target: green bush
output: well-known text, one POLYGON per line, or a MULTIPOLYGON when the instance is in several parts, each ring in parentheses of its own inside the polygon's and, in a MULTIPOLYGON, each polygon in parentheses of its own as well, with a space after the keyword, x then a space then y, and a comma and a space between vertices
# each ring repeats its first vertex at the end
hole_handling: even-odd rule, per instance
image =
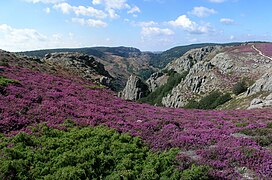
POLYGON ((144 70, 140 70, 138 73, 138 76, 142 78, 143 80, 147 80, 155 71, 151 69, 142 69, 144 70))
POLYGON ((191 109, 214 109, 220 105, 221 105, 230 100, 231 98, 230 94, 228 93, 224 94, 220 92, 216 91, 214 91, 209 94, 210 95, 205 96, 198 102, 194 100, 190 100, 184 107, 184 108, 191 109))
POLYGON ((206 180, 210 179, 209 174, 208 176, 208 172, 210 168, 207 166, 197 166, 193 164, 190 169, 188 169, 184 171, 183 171, 181 180, 206 180))
POLYGON ((13 137, 1 137, 0 146, 0 179, 46 179, 50 180, 59 179, 138 179, 180 179, 182 172, 177 169, 178 163, 174 160, 179 150, 175 149, 158 153, 149 150, 138 137, 132 137, 127 134, 120 134, 111 129, 103 127, 73 127, 69 122, 65 124, 67 130, 63 131, 47 127, 45 125, 32 128, 34 134, 30 135, 25 133, 21 133, 13 137))
POLYGON ((20 83, 16 80, 9 79, 3 76, 0 76, 0 86, 7 86, 9 84, 13 84, 20 83))
POLYGON ((187 71, 181 74, 178 73, 173 70, 168 70, 170 71, 164 71, 169 77, 167 81, 167 83, 156 89, 156 90, 145 97, 140 99, 139 102, 144 103, 148 103, 154 105, 162 105, 162 101, 163 97, 167 96, 172 90, 175 87, 180 83, 182 79, 183 79, 187 76, 188 72, 187 71))
POLYGON ((246 80, 242 80, 238 82, 234 85, 232 90, 235 95, 238 95, 246 91, 248 87, 247 88, 247 83, 244 81, 246 80))

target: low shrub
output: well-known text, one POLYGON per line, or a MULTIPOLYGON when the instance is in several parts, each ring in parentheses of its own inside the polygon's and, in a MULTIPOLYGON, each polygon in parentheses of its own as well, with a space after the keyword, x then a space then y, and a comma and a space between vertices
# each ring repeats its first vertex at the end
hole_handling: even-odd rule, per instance
POLYGON ((168 70, 170 71, 164 71, 169 77, 167 81, 167 83, 156 89, 156 90, 145 97, 140 99, 139 102, 144 103, 148 103, 154 105, 162 105, 162 101, 163 97, 167 96, 172 90, 175 87, 180 83, 182 79, 183 79, 187 76, 188 72, 187 71, 180 74, 173 70, 168 70))
POLYGON ((182 172, 177 169, 177 162, 174 160, 179 150, 175 149, 158 153, 149 150, 138 137, 132 137, 126 134, 119 134, 114 130, 104 127, 71 127, 69 122, 64 125, 68 129, 65 131, 50 128, 44 125, 32 128, 33 134, 20 133, 13 137, 1 137, 0 146, 0 179, 85 179, 157 179, 162 178, 169 179, 180 179, 182 172))
POLYGON ((0 86, 7 86, 9 84, 16 84, 20 82, 16 80, 9 79, 3 76, 0 76, 0 86))
POLYGON ((232 92, 236 95, 238 95, 246 91, 248 87, 247 84, 245 80, 242 80, 238 82, 233 86, 232 92))
POLYGON ((203 97, 200 101, 190 100, 184 107, 184 108, 189 109, 214 109, 220 105, 224 104, 225 103, 230 100, 231 100, 231 97, 229 93, 224 94, 220 92, 216 91, 214 91, 209 94, 209 95, 203 97))

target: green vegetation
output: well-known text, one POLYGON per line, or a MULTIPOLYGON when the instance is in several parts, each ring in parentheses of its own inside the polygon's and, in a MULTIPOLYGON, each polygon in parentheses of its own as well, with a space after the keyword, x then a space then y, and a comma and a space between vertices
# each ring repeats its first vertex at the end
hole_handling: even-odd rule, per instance
POLYGON ((82 85, 85 87, 91 89, 101 89, 106 88, 106 86, 100 85, 82 85))
POLYGON ((138 72, 138 76, 142 78, 143 80, 147 80, 155 71, 151 69, 143 69, 138 72))
POLYGON ((169 76, 167 83, 158 88, 153 92, 151 93, 146 97, 140 99, 139 102, 144 103, 148 103, 154 105, 162 105, 162 98, 166 96, 167 96, 167 94, 171 92, 173 88, 177 86, 181 81, 183 79, 187 76, 188 72, 187 71, 181 74, 178 73, 173 70, 169 70, 171 71, 165 71, 169 76))
POLYGON ((184 108, 191 109, 214 109, 220 105, 224 104, 225 103, 230 100, 231 100, 231 97, 229 93, 224 94, 220 92, 216 91, 214 91, 209 94, 209 95, 203 97, 200 101, 190 100, 184 107, 184 108))
POLYGON ((235 95, 238 95, 246 91, 248 87, 248 86, 245 80, 242 80, 238 82, 233 86, 233 90, 232 90, 235 95))
POLYGON ((193 164, 190 169, 188 169, 184 171, 183 171, 181 180, 206 180, 210 179, 209 174, 208 176, 208 172, 210 168, 207 166, 197 166, 193 164))
POLYGON ((0 76, 0 86, 7 86, 9 84, 16 84, 20 82, 16 80, 9 79, 3 76, 0 76))
POLYGON ((270 127, 269 129, 269 125, 268 123, 267 128, 263 128, 249 129, 245 129, 239 132, 245 134, 249 136, 253 136, 253 138, 260 146, 265 147, 272 146, 272 130, 270 127))
MULTIPOLYGON (((148 149, 138 137, 132 137, 126 134, 119 134, 114 130, 104 127, 76 127, 67 121, 63 126, 67 127, 65 131, 54 129, 44 125, 37 126, 32 128, 33 134, 20 133, 13 137, 5 137, 0 134, 1 139, 0 142, 0 179, 51 179, 49 180, 58 179, 180 179, 182 172, 175 167, 179 166, 175 160, 178 150, 174 149, 158 153, 153 152, 148 149)), ((192 167, 192 169, 184 172, 183 176, 190 177, 195 177, 192 172, 198 172, 202 173, 202 167, 192 167)))

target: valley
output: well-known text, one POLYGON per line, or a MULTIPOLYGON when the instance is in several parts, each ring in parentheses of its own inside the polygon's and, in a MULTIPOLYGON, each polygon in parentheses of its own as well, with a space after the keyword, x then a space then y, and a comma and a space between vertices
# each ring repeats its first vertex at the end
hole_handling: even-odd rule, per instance
POLYGON ((112 53, 98 57, 80 52, 48 52, 41 58, 0 50, 0 155, 0 163, 4 166, 0 167, 0 178, 5 179, 21 179, 42 178, 53 179, 60 177, 67 179, 94 179, 99 176, 103 179, 119 178, 136 179, 168 178, 177 179, 270 179, 272 175, 272 148, 271 73, 272 64, 269 58, 272 50, 272 43, 261 43, 257 42, 222 46, 218 45, 206 46, 188 50, 162 68, 152 66, 155 72, 147 80, 127 71, 126 66, 119 66, 120 75, 127 73, 128 82, 119 98, 111 83, 119 75, 110 71, 112 64, 123 63, 120 57, 125 58, 132 64, 136 73, 142 67, 149 66, 149 60, 139 61, 145 55, 132 48, 121 48, 123 54, 112 53), (101 59, 107 55, 107 60, 101 59), (124 49, 130 51, 125 54, 124 49), (110 64, 105 63, 111 59, 110 64))

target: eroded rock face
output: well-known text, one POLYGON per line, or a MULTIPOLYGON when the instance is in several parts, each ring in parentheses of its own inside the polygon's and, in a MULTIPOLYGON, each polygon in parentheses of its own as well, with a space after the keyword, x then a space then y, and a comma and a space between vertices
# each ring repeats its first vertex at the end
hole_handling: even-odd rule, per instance
POLYGON ((163 85, 167 82, 168 76, 165 74, 161 72, 157 72, 153 74, 152 74, 150 78, 146 80, 146 85, 147 83, 150 92, 153 92, 154 91, 159 87, 163 85))
POLYGON ((272 92, 271 94, 264 98, 256 98, 252 100, 249 107, 247 108, 249 109, 264 108, 268 107, 272 107, 272 92))
POLYGON ((249 88, 247 95, 251 95, 255 93, 265 91, 272 92, 272 63, 264 60, 267 59, 251 48, 252 44, 247 45, 228 47, 215 46, 196 49, 189 51, 181 57, 166 66, 168 70, 172 69, 179 73, 188 71, 187 76, 175 87, 172 90, 168 95, 163 98, 162 102, 163 106, 180 108, 187 104, 190 99, 199 100, 213 91, 231 92, 235 84, 243 79, 246 79, 250 82, 257 82, 249 88))
POLYGON ((266 73, 259 79, 249 88, 247 92, 247 96, 248 96, 262 91, 267 92, 265 91, 272 92, 272 69, 270 69, 269 68, 268 73, 266 73))
POLYGON ((148 86, 144 83, 141 79, 134 75, 131 75, 128 80, 124 89, 119 95, 122 99, 129 100, 137 100, 147 95, 149 92, 148 86))
POLYGON ((61 67, 67 70, 72 73, 79 75, 84 78, 90 80, 95 81, 106 86, 111 87, 111 82, 113 79, 107 71, 105 70, 104 65, 98 62, 92 57, 91 56, 80 53, 62 52, 64 53, 54 53, 46 54, 42 61, 47 64, 51 66, 56 66, 61 67))

